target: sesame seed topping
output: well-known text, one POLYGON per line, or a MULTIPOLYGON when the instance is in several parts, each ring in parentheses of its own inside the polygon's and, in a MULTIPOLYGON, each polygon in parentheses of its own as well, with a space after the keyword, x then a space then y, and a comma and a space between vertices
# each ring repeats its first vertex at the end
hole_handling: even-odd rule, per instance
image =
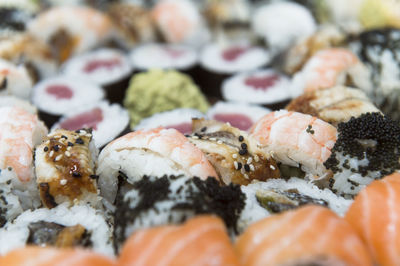
POLYGON ((246 143, 242 143, 241 146, 242 149, 246 150, 247 148, 247 144, 246 143))
POLYGON ((71 156, 71 153, 68 151, 66 151, 65 154, 68 158, 69 157, 71 156))
POLYGON ((213 137, 208 140, 212 141, 216 141, 217 139, 213 137))
POLYGON ((238 156, 235 152, 232 156, 232 158, 236 159, 238 156))
POLYGON ((223 143, 220 139, 219 141, 218 139, 217 144, 222 144, 223 143))
POLYGON ((95 174, 89 176, 91 177, 89 178, 93 179, 97 179, 100 177, 97 175, 93 175, 95 174))
POLYGON ((73 143, 68 141, 67 145, 70 147, 74 146, 74 144, 73 143))
POLYGON ((86 134, 85 135, 85 136, 90 138, 91 136, 92 138, 92 134, 88 133, 86 134))
POLYGON ((243 150, 239 150, 239 154, 241 155, 245 155, 247 152, 247 150, 241 149, 243 150))
POLYGON ((61 154, 55 157, 57 158, 53 159, 56 161, 62 160, 61 159, 63 155, 61 154))
POLYGON ((207 127, 203 127, 202 129, 201 127, 201 132, 205 132, 207 129, 207 127))
POLYGON ((46 145, 44 148, 44 152, 47 152, 49 149, 46 145))
POLYGON ((54 155, 54 151, 52 149, 49 154, 50 158, 51 157, 54 155))
POLYGON ((238 166, 237 170, 243 169, 242 168, 242 163, 238 162, 238 166))
POLYGON ((72 176, 77 178, 81 177, 81 174, 79 172, 73 171, 72 174, 72 176))
POLYGON ((244 139, 244 137, 240 135, 238 138, 238 139, 241 143, 244 139))
POLYGON ((255 168, 253 164, 250 164, 249 166, 251 171, 253 171, 254 173, 255 169, 255 168))
POLYGON ((238 167, 238 162, 236 161, 234 161, 234 167, 237 171, 238 167))
POLYGON ((54 145, 53 148, 55 152, 58 152, 60 147, 58 145, 54 145))
POLYGON ((191 137, 196 140, 200 138, 199 137, 195 135, 191 137))
POLYGON ((51 143, 50 142, 50 140, 48 140, 44 143, 47 144, 51 143))
POLYGON ((79 139, 76 139, 75 143, 78 144, 84 144, 84 142, 81 138, 77 138, 79 139))
POLYGON ((244 174, 245 179, 249 179, 249 178, 248 174, 244 174))
POLYGON ((272 165, 270 165, 270 169, 275 170, 276 168, 272 165))
POLYGON ((249 172, 250 170, 250 166, 248 164, 244 164, 244 168, 246 172, 249 172))
POLYGON ((258 155, 254 155, 254 160, 255 162, 259 162, 259 158, 258 155))
POLYGON ((69 151, 73 148, 69 146, 68 148, 67 146, 67 151, 69 151))
POLYGON ((253 160, 252 156, 251 158, 250 156, 247 160, 247 164, 251 164, 253 160))
POLYGON ((61 135, 61 138, 68 139, 68 137, 64 135, 61 135))
POLYGON ((66 185, 67 184, 67 180, 65 179, 61 179, 60 182, 61 185, 66 185))

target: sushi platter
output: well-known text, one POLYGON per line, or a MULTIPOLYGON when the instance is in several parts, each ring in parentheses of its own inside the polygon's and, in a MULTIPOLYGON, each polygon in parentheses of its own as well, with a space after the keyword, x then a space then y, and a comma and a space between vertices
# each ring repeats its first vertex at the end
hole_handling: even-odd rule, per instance
POLYGON ((373 266, 400 265, 400 67, 400 2, 388 0, 106 0, 0 0, 0 266, 24 266, 72 265, 83 266, 189 265, 240 266, 324 265, 373 266))

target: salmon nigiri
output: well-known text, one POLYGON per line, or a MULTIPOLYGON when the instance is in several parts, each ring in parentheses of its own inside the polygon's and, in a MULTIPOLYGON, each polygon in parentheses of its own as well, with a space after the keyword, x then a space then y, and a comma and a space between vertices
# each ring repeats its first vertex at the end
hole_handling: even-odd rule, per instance
POLYGON ((400 202, 400 173, 395 173, 381 180, 375 181, 360 192, 346 214, 345 218, 356 230, 367 245, 376 262, 380 265, 400 265, 400 219, 399 215, 400 211, 400 205, 397 203, 400 202))
POLYGON ((346 221, 335 214, 327 208, 312 205, 266 218, 250 226, 237 240, 235 247, 241 261, 242 265, 343 265, 372 265, 371 259, 366 247, 356 233, 346 221))
POLYGON ((219 218, 212 216, 201 216, 192 219, 180 226, 164 226, 138 231, 131 236, 125 244, 120 255, 119 264, 124 266, 133 265, 207 265, 239 265, 238 260, 235 254, 223 223, 219 218))
POLYGON ((11 252, 0 258, 0 265, 15 266, 21 266, 25 265, 34 266, 60 266, 64 265, 85 266, 117 266, 115 260, 102 255, 100 255, 90 251, 79 249, 57 249, 53 248, 31 247, 26 247, 24 248, 18 249, 11 252))

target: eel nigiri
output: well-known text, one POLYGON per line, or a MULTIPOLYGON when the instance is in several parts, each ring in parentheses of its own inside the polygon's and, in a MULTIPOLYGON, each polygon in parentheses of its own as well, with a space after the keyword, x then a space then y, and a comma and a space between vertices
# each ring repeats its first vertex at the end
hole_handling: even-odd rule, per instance
POLYGON ((222 220, 213 216, 200 216, 187 221, 183 226, 165 226, 142 230, 133 234, 126 242, 119 259, 119 264, 124 266, 133 265, 231 265, 239 265, 238 260, 228 236, 222 220))
POLYGON ((353 227, 367 245, 370 252, 378 265, 400 265, 400 218, 399 220, 400 206, 398 203, 400 200, 400 173, 397 172, 380 180, 373 182, 359 193, 354 202, 350 207, 345 218, 353 227))
POLYGON ((324 207, 310 205, 302 208, 266 218, 250 226, 238 239, 235 245, 236 250, 243 265, 330 265, 372 265, 372 261, 368 252, 367 248, 354 230, 344 219, 340 218, 330 210, 324 207))
POLYGON ((117 265, 114 259, 89 251, 80 249, 58 249, 52 248, 30 247, 27 247, 18 249, 11 252, 0 258, 0 265, 15 266, 21 266, 25 265, 34 266, 59 266, 63 265, 86 266, 115 266, 117 265))

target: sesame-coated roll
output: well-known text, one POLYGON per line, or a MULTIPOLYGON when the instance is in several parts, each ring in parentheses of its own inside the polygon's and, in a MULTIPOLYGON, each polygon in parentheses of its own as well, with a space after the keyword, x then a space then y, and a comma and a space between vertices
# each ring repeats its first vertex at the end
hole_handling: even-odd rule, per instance
POLYGON ((72 204, 85 203, 87 202, 93 205, 98 204, 96 178, 94 174, 95 159, 97 153, 92 142, 92 135, 90 131, 81 129, 76 131, 57 130, 47 136, 47 141, 36 147, 35 156, 35 162, 36 174, 42 202, 47 208, 52 208, 63 202, 69 201, 72 204))

